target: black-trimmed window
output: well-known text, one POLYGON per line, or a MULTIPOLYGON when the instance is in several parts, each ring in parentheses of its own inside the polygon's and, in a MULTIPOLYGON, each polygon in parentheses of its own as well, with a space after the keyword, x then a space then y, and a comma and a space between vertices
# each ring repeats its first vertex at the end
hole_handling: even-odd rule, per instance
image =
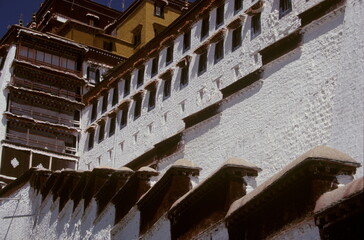
POLYGON ((180 89, 181 89, 188 85, 189 79, 189 64, 187 64, 187 65, 181 68, 180 85, 180 89))
POLYGON ((203 17, 201 25, 201 40, 202 40, 206 37, 208 36, 209 32, 209 14, 207 14, 203 17))
POLYGON ((258 14, 253 15, 251 21, 251 37, 253 38, 255 37, 261 33, 261 13, 256 13, 258 14))
POLYGON ((139 96, 135 98, 134 114, 134 120, 135 120, 141 116, 142 104, 142 96, 139 96))
POLYGON ((109 137, 113 136, 115 132, 116 124, 116 116, 112 116, 110 119, 109 132, 109 137))
POLYGON ((198 70, 198 75, 200 75, 204 73, 206 71, 207 67, 207 50, 205 51, 199 55, 198 70))
POLYGON ((279 17, 281 18, 287 14, 292 11, 292 4, 291 0, 280 0, 279 11, 279 17))
POLYGON ((174 46, 173 44, 167 48, 166 55, 166 66, 170 64, 173 60, 173 54, 174 46))
POLYGON ((234 10, 235 12, 241 9, 243 5, 243 0, 234 0, 234 10))
POLYGON ((154 87, 150 89, 149 94, 148 107, 148 111, 149 111, 155 108, 156 102, 156 93, 157 89, 158 88, 154 87))
POLYGON ((133 33, 133 41, 134 47, 138 47, 136 46, 140 45, 141 41, 141 31, 137 31, 133 33))
POLYGON ((105 132, 105 121, 101 121, 99 124, 99 130, 98 143, 100 143, 104 140, 105 132))
POLYGON ((220 61, 224 56, 224 41, 223 39, 221 40, 215 44, 214 61, 214 63, 216 63, 220 61))
POLYGON ((113 94, 112 105, 113 106, 117 104, 119 100, 119 97, 118 84, 115 84, 115 86, 113 90, 113 94))
POLYGON ((95 81, 97 85, 100 81, 100 73, 99 69, 96 69, 95 77, 95 81))
POLYGON ((94 146, 94 139, 95 131, 93 128, 92 131, 91 129, 89 133, 88 146, 88 150, 91 150, 94 146))
POLYGON ((97 115, 97 107, 98 103, 97 101, 92 104, 91 115, 91 122, 92 122, 96 119, 97 115))
POLYGON ((184 33, 183 40, 183 50, 184 52, 190 49, 191 43, 191 30, 189 29, 188 31, 184 33))
POLYGON ((103 44, 103 49, 107 51, 112 51, 113 49, 113 42, 104 41, 103 44))
POLYGON ((5 62, 6 57, 0 56, 0 70, 2 70, 5 62))
POLYGON ((103 113, 107 110, 108 102, 108 95, 109 95, 107 91, 103 96, 102 103, 102 113, 103 113))
POLYGON ((242 40, 242 26, 239 26, 239 27, 233 30, 232 35, 232 51, 236 50, 237 48, 241 46, 242 40))
POLYGON ((172 80, 170 76, 168 79, 164 80, 163 96, 163 100, 164 100, 170 97, 171 95, 171 80, 172 80))
POLYGON ((164 5, 159 3, 160 4, 156 3, 155 2, 154 9, 154 16, 161 17, 159 18, 164 18, 164 5))
POLYGON ((152 62, 151 75, 152 77, 156 75, 158 72, 159 56, 155 56, 157 57, 153 58, 152 62))
POLYGON ((129 74, 124 80, 124 97, 128 96, 130 93, 131 80, 131 76, 129 74))
POLYGON ((216 8, 216 28, 217 28, 223 24, 224 20, 224 4, 221 4, 220 6, 216 8))
POLYGON ((128 116, 128 108, 127 107, 123 108, 123 109, 121 113, 120 124, 120 129, 125 128, 123 127, 127 126, 128 116))
POLYGON ((144 74, 145 68, 144 66, 140 68, 139 68, 138 72, 137 81, 137 87, 141 87, 139 86, 143 85, 144 81, 144 74))

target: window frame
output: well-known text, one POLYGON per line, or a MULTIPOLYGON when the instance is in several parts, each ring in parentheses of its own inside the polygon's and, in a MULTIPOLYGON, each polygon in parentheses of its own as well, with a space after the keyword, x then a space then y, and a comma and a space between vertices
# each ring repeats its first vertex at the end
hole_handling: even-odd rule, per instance
POLYGON ((144 78, 145 68, 144 66, 138 69, 137 80, 137 88, 143 85, 144 83, 144 78))
POLYGON ((134 108, 134 120, 138 119, 141 115, 142 109, 142 96, 139 96, 135 98, 134 103, 135 101, 134 108))
POLYGON ((242 26, 239 26, 239 27, 233 30, 232 35, 232 51, 234 51, 239 48, 242 44, 242 26))
POLYGON ((115 134, 116 128, 116 116, 111 116, 109 119, 110 124, 109 125, 109 137, 113 136, 115 134))
POLYGON ((201 24, 200 39, 201 41, 205 39, 205 38, 209 36, 209 20, 210 16, 211 15, 207 14, 201 19, 201 24))
POLYGON ((169 78, 168 78, 164 80, 163 91, 163 101, 167 99, 171 96, 172 78, 170 76, 169 78))
POLYGON ((251 17, 251 37, 252 39, 258 36, 261 32, 261 13, 259 13, 261 12, 257 13, 251 17))
POLYGON ((216 8, 216 17, 215 21, 216 29, 220 27, 222 24, 223 26, 224 20, 225 10, 224 3, 221 4, 221 5, 216 8))
POLYGON ((184 33, 183 38, 183 52, 185 52, 191 48, 191 29, 188 30, 188 31, 184 33))
POLYGON ((206 72, 207 70, 207 58, 208 50, 205 50, 203 53, 199 54, 198 69, 198 76, 199 76, 206 72))
POLYGON ((173 58, 174 44, 170 45, 168 48, 167 46, 166 53, 166 66, 167 66, 173 62, 173 58))
POLYGON ((235 13, 242 9, 243 5, 243 0, 234 0, 234 11, 235 13))
POLYGON ((90 120, 91 118, 91 122, 95 121, 97 117, 97 113, 98 101, 97 101, 92 104, 91 115, 90 120))
POLYGON ((185 66, 181 67, 180 84, 180 89, 182 89, 186 87, 189 83, 189 64, 188 64, 185 66))
POLYGON ((130 75, 128 76, 124 79, 124 91, 123 96, 125 97, 129 95, 130 94, 131 86, 131 77, 130 75))
POLYGON ((127 126, 128 120, 128 107, 124 107, 126 108, 123 108, 121 112, 120 123, 120 129, 121 129, 127 126))
POLYGON ((154 77, 157 73, 158 75, 159 65, 159 55, 157 56, 156 57, 152 59, 151 75, 151 77, 154 77))
POLYGON ((109 95, 108 91, 106 91, 102 98, 102 107, 101 112, 103 113, 107 111, 108 103, 108 99, 109 95))
POLYGON ((224 39, 221 39, 221 40, 215 43, 214 60, 214 64, 218 63, 218 62, 224 58, 224 39))
POLYGON ((161 18, 164 18, 164 5, 159 3, 155 3, 154 6, 154 16, 161 18), (158 15, 157 10, 158 6, 160 8, 160 12, 158 15))
POLYGON ((113 89, 113 95, 112 102, 112 106, 115 106, 119 101, 119 97, 118 84, 115 84, 115 87, 113 89))
POLYGON ((95 130, 93 129, 89 131, 88 146, 88 150, 89 150, 93 149, 94 145, 95 130))
POLYGON ((290 0, 280 0, 279 5, 279 18, 281 18, 288 14, 292 11, 292 1, 290 0))
POLYGON ((101 121, 99 124, 99 130, 98 143, 100 143, 104 140, 105 136, 105 121, 101 121))
POLYGON ((148 111, 150 111, 155 108, 156 104, 156 97, 157 89, 158 88, 154 87, 150 89, 149 92, 148 107, 148 111))

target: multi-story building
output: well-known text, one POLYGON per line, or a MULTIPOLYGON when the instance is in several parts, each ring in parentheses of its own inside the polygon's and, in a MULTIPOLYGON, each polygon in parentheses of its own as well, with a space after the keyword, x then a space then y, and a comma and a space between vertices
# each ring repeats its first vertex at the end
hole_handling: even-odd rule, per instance
MULTIPOLYGON (((4 219, 13 219, 19 206, 10 201, 19 201, 20 218, 6 222, 2 229, 13 236, 30 236, 37 238, 118 239, 315 239, 358 238, 362 237, 363 189, 364 127, 364 83, 363 79, 364 39, 364 2, 359 0, 223 0, 198 0, 190 5, 176 1, 137 1, 127 10, 103 28, 94 27, 97 12, 89 12, 90 20, 58 21, 66 25, 46 28, 59 35, 47 34, 18 27, 18 34, 8 35, 24 41, 27 57, 21 53, 22 45, 3 40, 0 55, 5 60, 1 74, 4 92, 3 101, 9 96, 9 104, 3 106, 3 161, 1 171, 14 173, 20 158, 12 152, 31 151, 31 155, 23 168, 41 165, 53 169, 74 167, 66 164, 54 166, 53 159, 76 162, 78 171, 66 170, 59 172, 32 169, 0 192, 7 202, 0 207, 4 219), (45 52, 56 43, 73 50, 66 54, 76 73, 65 71, 52 78, 47 71, 58 72, 54 68, 26 64, 34 54, 29 43, 34 37, 42 43, 33 47, 45 52), (80 85, 81 99, 70 96, 56 96, 50 91, 41 91, 10 80, 28 78, 35 83, 70 78, 60 89, 77 94, 80 85), (26 130, 27 136, 43 130, 42 136, 51 138, 55 149, 49 154, 50 164, 46 164, 37 145, 6 137, 26 130), (65 122, 46 121, 32 113, 22 113, 31 106, 43 106, 65 122), (98 54, 88 60, 91 50, 107 57, 103 61, 98 54), (106 36, 113 44, 102 50, 106 36), (24 66, 38 68, 30 75, 24 66), (92 29, 99 30, 93 42, 92 29), (32 99, 36 95, 36 103, 29 104, 32 99), (30 222, 20 216, 32 217, 30 222)), ((42 152, 51 152, 42 145, 42 152)))
MULTIPOLYGON (((125 60, 124 56, 129 56, 135 47, 131 41, 123 49, 118 45, 127 43, 107 33, 114 26, 113 32, 117 32, 124 26, 119 17, 123 17, 124 21, 132 15, 138 18, 144 18, 153 12, 149 5, 153 4, 148 1, 140 1, 135 3, 123 13, 117 11, 88 0, 70 1, 59 1, 49 0, 43 4, 28 27, 14 26, 10 29, 1 40, 1 85, 4 92, 2 99, 2 116, 1 139, 2 143, 1 154, 0 174, 7 181, 19 176, 31 167, 42 167, 55 170, 66 168, 76 169, 80 155, 78 151, 81 131, 80 124, 81 113, 84 106, 82 101, 83 95, 103 80, 104 73, 125 60)), ((164 3, 156 3, 155 6, 161 8, 158 17, 158 21, 152 19, 146 23, 142 35, 144 40, 137 44, 141 46, 151 38, 149 24, 169 23, 178 16, 186 5, 177 1, 164 8, 164 3)), ((126 22, 127 26, 132 26, 131 22, 126 22)))

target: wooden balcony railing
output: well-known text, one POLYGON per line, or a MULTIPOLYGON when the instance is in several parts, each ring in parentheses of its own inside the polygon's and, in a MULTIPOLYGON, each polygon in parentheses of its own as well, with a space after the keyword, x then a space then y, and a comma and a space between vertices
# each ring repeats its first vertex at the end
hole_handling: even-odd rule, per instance
POLYGON ((42 91, 54 95, 71 99, 72 100, 76 100, 81 101, 81 95, 67 90, 51 86, 44 85, 33 81, 28 80, 15 77, 13 77, 11 83, 13 85, 25 87, 33 90, 42 91))
POLYGON ((23 115, 31 117, 37 120, 46 121, 51 122, 49 123, 62 124, 71 127, 79 127, 80 123, 80 122, 75 120, 63 118, 59 116, 55 115, 51 115, 39 112, 40 111, 35 111, 32 109, 17 107, 19 106, 10 105, 10 112, 17 115, 23 115))
POLYGON ((13 134, 11 133, 7 133, 6 135, 6 139, 11 142, 42 149, 49 150, 61 153, 74 154, 72 155, 76 154, 76 148, 67 146, 64 145, 64 141, 55 140, 50 138, 49 141, 41 140, 35 135, 24 133, 13 134))
POLYGON ((49 67, 63 72, 67 72, 75 74, 79 77, 82 77, 82 71, 80 71, 76 69, 65 68, 59 65, 55 65, 47 62, 38 60, 35 58, 26 57, 19 54, 18 53, 16 58, 19 60, 23 60, 36 65, 41 65, 49 67))

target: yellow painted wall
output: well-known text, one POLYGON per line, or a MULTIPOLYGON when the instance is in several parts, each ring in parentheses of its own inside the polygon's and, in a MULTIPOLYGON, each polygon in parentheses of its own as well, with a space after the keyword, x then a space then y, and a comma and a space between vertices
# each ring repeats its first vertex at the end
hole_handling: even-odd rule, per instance
POLYGON ((137 9, 125 20, 118 26, 117 31, 117 38, 129 43, 133 44, 133 35, 132 31, 140 24, 143 26, 141 32, 141 44, 137 48, 131 47, 124 45, 118 45, 116 51, 120 54, 121 52, 123 56, 129 57, 141 47, 155 37, 153 23, 157 23, 164 26, 167 26, 175 20, 180 14, 173 10, 167 8, 167 5, 164 10, 164 18, 154 16, 154 4, 148 1, 144 1, 143 3, 139 5, 137 9))
MULTIPOLYGON (((181 14, 165 6, 164 11, 164 18, 154 16, 154 3, 147 0, 145 0, 135 9, 133 13, 129 15, 127 19, 120 23, 116 31, 116 38, 120 40, 114 40, 114 46, 113 53, 117 54, 124 57, 129 57, 137 51, 144 45, 155 37, 153 23, 157 23, 166 27, 174 21, 181 14), (133 45, 133 34, 132 32, 139 24, 143 26, 141 32, 141 44, 135 49, 133 45)), ((64 36, 77 42, 103 49, 103 45, 104 41, 110 41, 110 38, 108 38, 81 31, 72 27, 64 36)))

